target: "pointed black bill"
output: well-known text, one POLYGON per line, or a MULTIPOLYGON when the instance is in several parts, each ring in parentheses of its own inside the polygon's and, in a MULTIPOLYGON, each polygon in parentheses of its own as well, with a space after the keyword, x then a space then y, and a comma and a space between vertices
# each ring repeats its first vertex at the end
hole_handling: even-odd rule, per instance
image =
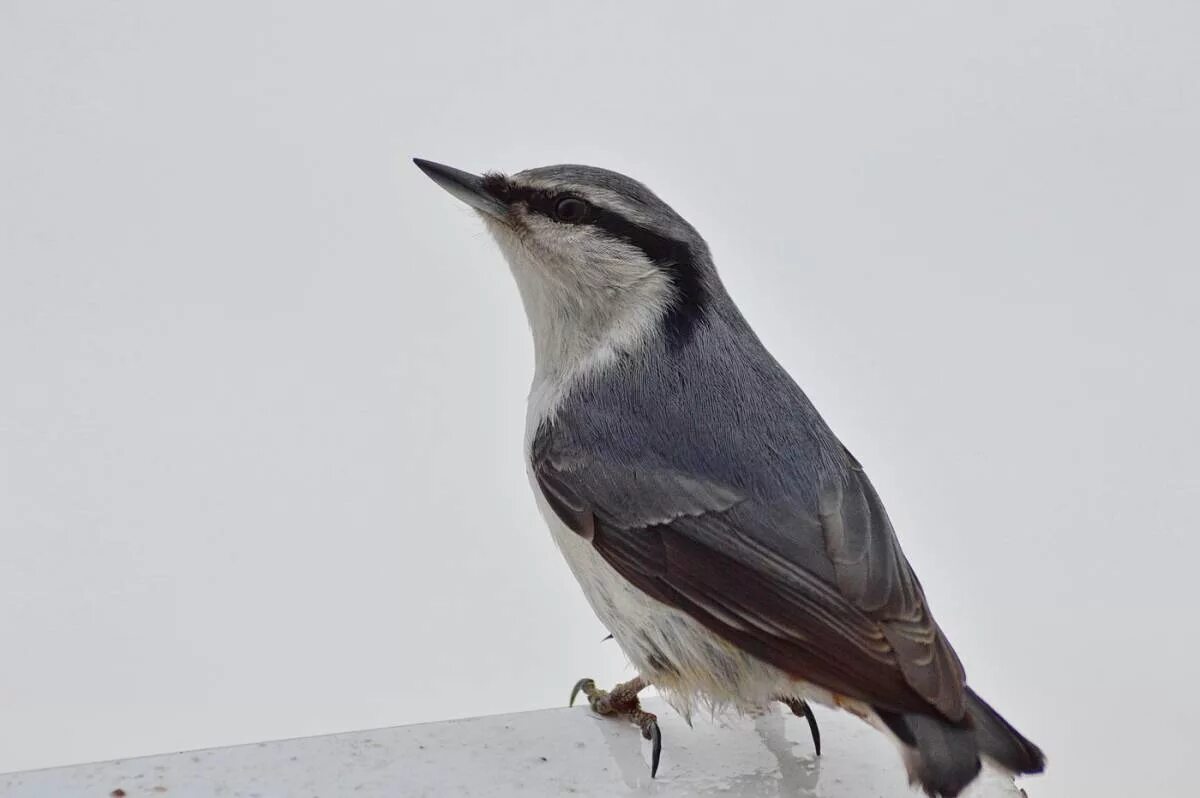
POLYGON ((484 189, 482 177, 452 167, 414 157, 413 162, 431 179, 454 196, 477 210, 498 219, 504 218, 507 214, 507 206, 484 189))

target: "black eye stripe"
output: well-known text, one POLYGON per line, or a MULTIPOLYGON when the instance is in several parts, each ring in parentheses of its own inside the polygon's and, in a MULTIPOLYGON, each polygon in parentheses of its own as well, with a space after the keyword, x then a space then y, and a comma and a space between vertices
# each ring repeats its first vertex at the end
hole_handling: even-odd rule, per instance
MULTIPOLYGON (((643 252, 647 258, 667 274, 677 293, 677 300, 663 321, 673 344, 681 343, 690 337, 698 320, 702 317, 709 299, 691 248, 687 243, 663 235, 602 206, 588 203, 588 213, 580 223, 595 227, 643 252)), ((557 221, 556 208, 561 201, 576 196, 568 193, 557 194, 546 190, 515 186, 503 175, 485 175, 484 188, 495 197, 507 203, 522 201, 532 211, 557 221)))

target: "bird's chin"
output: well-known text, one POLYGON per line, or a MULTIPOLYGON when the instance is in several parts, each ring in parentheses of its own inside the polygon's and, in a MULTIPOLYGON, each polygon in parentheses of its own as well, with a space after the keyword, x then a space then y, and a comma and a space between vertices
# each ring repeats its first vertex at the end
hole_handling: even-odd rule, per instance
POLYGON ((509 214, 499 215, 475 208, 477 214, 493 237, 503 246, 504 241, 511 237, 519 237, 523 229, 519 221, 509 214))

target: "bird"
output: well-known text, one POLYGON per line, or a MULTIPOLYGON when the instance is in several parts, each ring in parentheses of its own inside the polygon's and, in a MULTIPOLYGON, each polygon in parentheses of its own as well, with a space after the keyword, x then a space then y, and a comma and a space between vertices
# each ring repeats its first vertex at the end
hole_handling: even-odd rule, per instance
POLYGON ((718 276, 708 244, 684 218, 639 181, 603 168, 571 164, 477 174, 419 158, 413 161, 425 175, 475 211, 498 246, 515 279, 533 338, 534 373, 526 408, 524 452, 533 495, 559 549, 595 613, 636 669, 637 677, 608 691, 583 678, 573 686, 571 702, 582 692, 595 712, 630 720, 652 744, 651 775, 657 775, 663 738, 655 715, 642 709, 637 694, 649 685, 688 719, 696 706, 755 713, 777 701, 808 720, 818 755, 821 737, 809 702, 850 711, 896 743, 911 781, 931 796, 956 796, 977 777, 983 760, 1012 775, 1042 772, 1045 755, 968 686, 963 665, 937 623, 879 497, 860 463, 838 439, 806 395, 755 334, 718 276))

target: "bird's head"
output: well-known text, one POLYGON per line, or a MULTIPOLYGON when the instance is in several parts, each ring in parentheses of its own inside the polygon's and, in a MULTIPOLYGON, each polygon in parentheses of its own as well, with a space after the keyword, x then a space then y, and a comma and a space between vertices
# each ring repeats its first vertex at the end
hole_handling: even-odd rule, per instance
POLYGON ((479 176, 417 158, 415 164, 443 188, 479 212, 503 252, 516 279, 534 337, 537 368, 542 374, 584 370, 611 360, 614 354, 636 350, 652 342, 675 347, 687 342, 705 319, 711 300, 720 289, 705 242, 688 223, 640 182, 609 170, 577 165, 545 166, 509 175, 491 173, 479 176))

